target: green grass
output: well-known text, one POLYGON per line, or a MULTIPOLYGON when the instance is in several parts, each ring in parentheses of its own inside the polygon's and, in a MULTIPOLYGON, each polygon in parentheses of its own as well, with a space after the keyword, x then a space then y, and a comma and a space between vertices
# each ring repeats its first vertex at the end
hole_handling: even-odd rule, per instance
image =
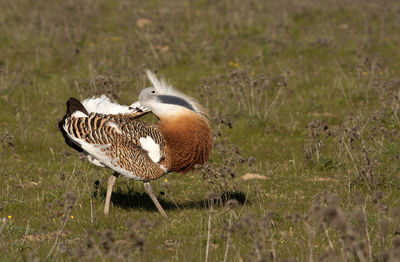
MULTIPOLYGON (((319 260, 395 261, 399 250, 398 221, 400 201, 399 94, 399 4, 395 1, 302 1, 150 1, 6 1, 0 4, 0 220, 0 261, 45 260, 56 241, 49 260, 150 261, 204 261, 208 250, 208 261, 319 260), (214 138, 214 146, 209 168, 182 174, 170 174, 152 183, 169 218, 160 217, 140 183, 119 177, 114 190, 109 218, 102 213, 109 170, 94 167, 66 146, 57 126, 65 111, 65 103, 70 96, 82 99, 103 93, 124 105, 135 101, 140 90, 149 85, 143 71, 148 68, 163 74, 178 89, 196 98, 209 109, 214 138), (245 173, 256 173, 265 176, 265 180, 242 180, 245 173), (75 207, 68 209, 65 205, 67 191, 76 197, 75 207), (140 26, 139 19, 148 19, 148 25, 140 26), (210 192, 217 193, 217 199, 209 200, 210 192), (228 199, 238 200, 229 208, 228 199), (56 236, 66 221, 63 233, 56 236), (357 197, 360 191, 366 200, 357 197)), ((146 117, 145 121, 154 121, 154 117, 146 117)))

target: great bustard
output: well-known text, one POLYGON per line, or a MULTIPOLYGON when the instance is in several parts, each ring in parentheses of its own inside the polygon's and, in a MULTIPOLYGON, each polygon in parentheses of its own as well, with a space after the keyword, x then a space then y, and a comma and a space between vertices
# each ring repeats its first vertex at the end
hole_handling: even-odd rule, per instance
POLYGON ((84 152, 90 162, 98 166, 107 167, 115 171, 109 178, 104 210, 104 214, 108 214, 112 190, 115 180, 119 174, 131 179, 143 181, 145 190, 152 200, 161 214, 166 217, 165 212, 159 203, 149 182, 171 172, 186 172, 198 164, 204 164, 208 159, 212 146, 211 130, 207 118, 206 110, 193 99, 176 90, 162 78, 158 79, 151 71, 145 71, 153 87, 143 89, 139 95, 139 100, 130 106, 124 106, 113 103, 105 96, 85 100, 81 103, 72 97, 67 103, 67 111, 59 126, 67 144, 79 152, 84 152), (159 120, 158 124, 151 124, 138 120, 141 116, 151 111, 159 120))

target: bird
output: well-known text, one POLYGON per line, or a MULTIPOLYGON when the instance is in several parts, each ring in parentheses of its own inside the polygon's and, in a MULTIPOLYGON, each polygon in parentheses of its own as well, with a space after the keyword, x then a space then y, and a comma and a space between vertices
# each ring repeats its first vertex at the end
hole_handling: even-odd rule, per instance
POLYGON ((174 88, 163 76, 157 77, 151 70, 145 70, 146 74, 151 86, 143 89, 139 94, 137 101, 128 106, 114 103, 106 96, 88 98, 81 102, 72 97, 66 102, 67 108, 66 113, 58 124, 67 145, 77 151, 85 154, 90 162, 94 165, 111 169, 115 172, 109 177, 104 208, 104 214, 108 216, 113 185, 119 175, 135 180, 144 182, 144 189, 151 199, 162 216, 167 216, 159 202, 149 182, 171 172, 184 173, 204 164, 208 161, 212 148, 212 134, 207 110, 196 100, 174 88), (149 113, 155 114, 158 123, 149 123, 140 118, 149 113))

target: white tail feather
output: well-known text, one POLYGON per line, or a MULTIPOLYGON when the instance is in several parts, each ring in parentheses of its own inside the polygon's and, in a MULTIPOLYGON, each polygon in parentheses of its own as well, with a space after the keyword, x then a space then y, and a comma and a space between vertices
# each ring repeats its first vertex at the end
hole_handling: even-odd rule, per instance
POLYGON ((89 113, 95 112, 93 113, 112 114, 120 114, 129 113, 133 111, 128 107, 130 106, 126 106, 111 102, 109 98, 104 95, 99 96, 101 97, 96 98, 94 97, 85 99, 82 103, 89 113))

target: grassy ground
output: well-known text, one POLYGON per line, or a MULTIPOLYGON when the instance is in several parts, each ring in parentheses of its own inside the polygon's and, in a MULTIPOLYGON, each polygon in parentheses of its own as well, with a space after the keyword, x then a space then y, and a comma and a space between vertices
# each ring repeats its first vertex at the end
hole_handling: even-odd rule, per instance
POLYGON ((354 261, 397 261, 400 257, 400 148, 399 144, 400 72, 400 5, 396 0, 376 1, 351 0, 347 1, 196 1, 22 1, 2 0, 0 4, 0 217, 0 261, 33 260, 166 261, 354 261), (169 218, 161 218, 140 184, 120 177, 115 186, 109 218, 102 214, 107 179, 112 171, 94 167, 66 146, 56 124, 64 114, 66 100, 70 97, 84 98, 105 93, 120 103, 129 104, 136 100, 138 92, 149 84, 143 75, 146 68, 160 72, 179 89, 196 98, 209 109, 214 136, 214 150, 208 166, 184 175, 173 173, 152 183, 169 218), (248 173, 261 175, 264 179, 242 179, 248 173))

